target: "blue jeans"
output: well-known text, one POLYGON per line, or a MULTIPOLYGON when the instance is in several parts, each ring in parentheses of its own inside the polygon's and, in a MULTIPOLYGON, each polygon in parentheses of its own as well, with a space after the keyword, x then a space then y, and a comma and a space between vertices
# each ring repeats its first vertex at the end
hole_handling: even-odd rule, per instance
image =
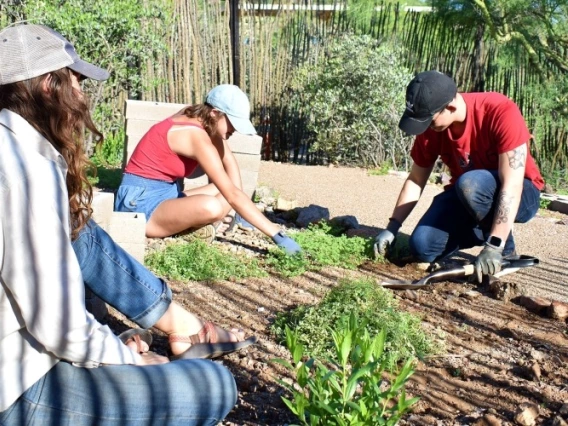
POLYGON ((192 425, 215 425, 226 416, 236 403, 237 391, 233 377, 224 366, 208 360, 180 360, 161 365, 143 366, 124 365, 104 366, 92 369, 76 367, 64 361, 59 362, 43 377, 30 388, 11 406, 0 414, 0 424, 4 426, 43 426, 47 425, 100 426, 132 426, 153 425, 157 426, 192 425))
MULTIPOLYGON (((92 369, 76 367, 64 361, 59 362, 41 379, 30 388, 11 406, 0 414, 0 426, 38 425, 73 425, 79 426, 96 425, 131 426, 146 425, 215 425, 234 407, 237 397, 237 391, 233 375, 222 365, 206 360, 180 360, 161 365, 145 366, 121 365, 103 366, 92 369)), ((102 228, 91 220, 72 244, 79 261, 85 283, 93 293, 144 328, 150 327, 165 313, 171 302, 171 291, 168 286, 118 246, 102 228)))
MULTIPOLYGON (((432 204, 417 225, 410 238, 410 249, 415 258, 423 262, 433 262, 450 255, 459 250, 483 245, 489 235, 493 223, 494 209, 500 191, 500 183, 497 171, 479 170, 473 170, 464 174, 457 179, 456 184, 434 198, 432 204)), ((524 179, 521 199, 515 221, 517 223, 524 223, 533 218, 538 210, 540 201, 540 192, 529 179, 524 179)), ((514 252, 516 245, 511 231, 507 239, 503 253, 505 256, 514 252)))
POLYGON ((148 328, 154 325, 163 315, 169 307, 172 297, 171 290, 164 281, 158 278, 118 245, 111 238, 104 230, 91 220, 81 231, 79 235, 72 245, 79 262, 85 284, 94 294, 143 328, 148 328))

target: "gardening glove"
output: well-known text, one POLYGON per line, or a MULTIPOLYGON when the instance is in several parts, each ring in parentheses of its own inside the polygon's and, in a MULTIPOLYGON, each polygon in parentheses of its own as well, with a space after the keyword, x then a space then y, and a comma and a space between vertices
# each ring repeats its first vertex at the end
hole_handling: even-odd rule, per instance
POLYGON ((395 239, 397 234, 399 230, 402 225, 399 221, 393 218, 390 218, 386 229, 381 232, 376 236, 374 246, 373 245, 375 260, 380 255, 385 256, 391 245, 395 239))
POLYGON ((293 255, 301 252, 302 250, 300 246, 291 238, 282 232, 277 232, 272 238, 275 244, 281 248, 289 255, 293 255))
POLYGON ((501 270, 503 255, 502 257, 503 248, 501 248, 486 242, 484 247, 476 259, 474 264, 477 281, 481 284, 483 275, 493 275, 501 270))

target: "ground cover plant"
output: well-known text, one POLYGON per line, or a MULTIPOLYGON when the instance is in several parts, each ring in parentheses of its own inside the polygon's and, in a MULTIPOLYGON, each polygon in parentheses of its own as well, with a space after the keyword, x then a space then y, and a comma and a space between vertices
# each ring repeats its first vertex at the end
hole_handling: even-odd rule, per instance
POLYGON ((269 272, 288 277, 297 276, 309 271, 317 271, 328 265, 348 269, 354 269, 362 263, 371 259, 372 247, 372 240, 358 237, 348 238, 344 235, 339 235, 339 230, 324 221, 299 232, 290 232, 290 236, 302 246, 304 252, 293 256, 286 255, 283 250, 276 247, 270 249, 266 255, 253 258, 247 256, 228 253, 214 245, 207 245, 200 241, 174 243, 166 245, 163 249, 153 252, 146 257, 145 264, 156 273, 168 278, 183 280, 222 280, 266 276, 269 272))
POLYGON ((287 327, 298 333, 298 342, 302 344, 309 356, 330 357, 334 354, 333 344, 329 340, 329 329, 338 330, 347 328, 346 320, 352 313, 363 324, 372 336, 378 335, 383 329, 386 334, 384 362, 388 368, 394 368, 399 362, 412 357, 420 358, 437 353, 440 349, 440 343, 436 341, 421 328, 421 321, 418 316, 398 310, 398 303, 391 292, 377 285, 374 281, 369 279, 351 280, 344 279, 315 305, 301 305, 287 312, 278 313, 271 329, 279 341, 285 341, 287 327))
POLYGON ((334 266, 349 269, 354 269, 365 261, 370 259, 372 254, 372 240, 358 237, 349 238, 342 233, 341 229, 323 221, 317 224, 310 225, 308 229, 290 234, 293 239, 299 243, 304 252, 292 257, 286 256, 282 250, 276 249, 270 251, 266 258, 265 263, 276 272, 284 276, 297 276, 309 270, 314 271, 326 266, 334 266))
POLYGON ((260 266, 257 259, 240 256, 233 256, 203 242, 196 240, 189 243, 184 242, 168 244, 163 250, 159 250, 149 254, 145 259, 145 265, 159 275, 170 279, 183 280, 231 280, 248 277, 262 277, 268 275, 260 266))

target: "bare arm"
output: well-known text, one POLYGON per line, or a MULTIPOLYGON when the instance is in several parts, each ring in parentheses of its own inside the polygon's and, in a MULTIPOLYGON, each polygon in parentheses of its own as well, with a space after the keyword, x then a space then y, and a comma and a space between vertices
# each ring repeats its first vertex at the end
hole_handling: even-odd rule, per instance
POLYGON ((425 168, 413 164, 409 175, 406 180, 400 193, 396 204, 392 214, 392 217, 402 224, 413 210, 421 196, 424 188, 432 171, 433 167, 425 168))
POLYGON ((521 198, 526 165, 527 151, 527 145, 526 143, 514 149, 499 155, 499 162, 498 171, 501 184, 497 202, 495 206, 495 213, 491 230, 491 235, 498 237, 505 241, 511 230, 518 210, 521 198))
POLYGON ((239 167, 235 157, 227 142, 219 138, 215 140, 214 139, 213 143, 217 150, 222 161, 223 166, 227 174, 235 186, 242 190, 242 181, 239 167))
POLYGON ((223 161, 220 155, 221 144, 216 146, 205 132, 193 130, 173 132, 168 137, 168 141, 172 150, 180 155, 194 159, 198 162, 212 182, 235 211, 262 232, 271 237, 280 231, 279 227, 267 219, 258 209, 251 200, 234 181, 238 172, 238 184, 240 184, 240 173, 233 155, 226 156, 228 152, 225 148, 225 142, 223 142, 223 161), (228 166, 230 170, 225 170, 225 161, 228 166))

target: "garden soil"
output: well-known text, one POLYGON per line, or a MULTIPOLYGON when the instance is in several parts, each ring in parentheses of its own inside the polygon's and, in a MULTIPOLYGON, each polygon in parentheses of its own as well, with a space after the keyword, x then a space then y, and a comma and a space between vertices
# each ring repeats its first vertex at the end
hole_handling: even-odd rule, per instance
MULTIPOLYGON (((514 230, 518 253, 539 257, 540 264, 503 277, 497 282, 483 284, 444 282, 417 290, 393 291, 401 309, 421 316, 425 329, 445 343, 441 353, 419 362, 406 392, 421 399, 399 424, 404 425, 564 425, 568 420, 568 333, 566 322, 550 318, 546 313, 536 314, 516 302, 520 294, 561 302, 568 302, 568 217, 557 213, 542 211, 527 224, 516 225, 514 230)), ((287 350, 277 342, 269 330, 276 314, 302 304, 314 304, 342 278, 371 277, 377 279, 417 279, 425 274, 413 263, 401 266, 368 262, 355 271, 328 268, 316 273, 311 272, 295 278, 270 277, 218 282, 170 282, 176 300, 193 312, 226 327, 239 327, 260 339, 257 345, 218 359, 234 373, 239 391, 239 402, 221 425, 285 425, 296 422, 280 398, 286 394, 277 381, 289 373, 270 360, 289 357, 287 350)), ((262 162, 258 184, 274 189, 280 197, 304 207, 312 204, 327 208, 331 217, 352 215, 357 218, 363 233, 374 235, 386 225, 404 180, 400 175, 371 176, 364 169, 305 166, 262 162)), ((401 232, 409 234, 434 195, 442 191, 441 186, 428 185, 418 206, 402 227, 401 232)), ((166 338, 154 329, 155 340, 152 350, 165 354, 166 338)), ((118 329, 131 325, 114 312, 109 322, 118 329)), ((471 260, 479 248, 460 253, 464 261, 471 260)), ((217 243, 231 244, 230 238, 221 237, 217 243)))

